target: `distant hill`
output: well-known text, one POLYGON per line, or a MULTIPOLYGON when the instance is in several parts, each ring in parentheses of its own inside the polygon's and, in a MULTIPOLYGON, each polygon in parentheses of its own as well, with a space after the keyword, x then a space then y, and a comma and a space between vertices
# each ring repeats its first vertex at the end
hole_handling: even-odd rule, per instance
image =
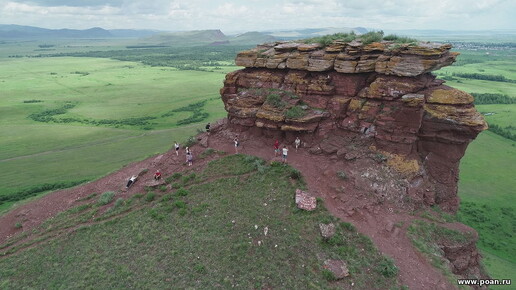
POLYGON ((97 27, 84 30, 68 29, 48 29, 36 27, 29 26, 13 25, 0 25, 0 38, 15 38, 19 39, 28 38, 34 39, 49 38, 107 38, 114 36, 107 30, 97 27))
POLYGON ((259 32, 247 32, 245 33, 234 36, 230 38, 230 43, 232 44, 245 45, 249 44, 250 45, 254 45, 264 43, 277 41, 279 39, 275 37, 270 35, 259 32))
POLYGON ((154 30, 145 30, 125 29, 114 29, 112 30, 107 30, 115 37, 132 38, 137 37, 135 38, 147 37, 160 33, 162 33, 162 31, 154 30))
POLYGON ((173 32, 169 32, 157 34, 141 40, 146 44, 162 45, 171 46, 179 46, 200 45, 219 44, 228 43, 229 41, 228 37, 223 33, 219 30, 194 30, 196 31, 173 32))
POLYGON ((359 34, 367 33, 369 31, 365 28, 359 27, 352 28, 344 27, 339 28, 335 28, 329 27, 331 28, 310 28, 302 29, 271 31, 265 31, 261 33, 273 36, 278 39, 285 40, 289 40, 309 38, 325 35, 339 33, 348 33, 352 31, 359 34))
POLYGON ((277 41, 278 39, 270 35, 259 32, 248 32, 241 34, 228 36, 219 30, 195 30, 197 31, 170 32, 157 34, 147 38, 141 39, 141 41, 147 45, 178 46, 189 46, 212 45, 256 45, 261 43, 277 41))

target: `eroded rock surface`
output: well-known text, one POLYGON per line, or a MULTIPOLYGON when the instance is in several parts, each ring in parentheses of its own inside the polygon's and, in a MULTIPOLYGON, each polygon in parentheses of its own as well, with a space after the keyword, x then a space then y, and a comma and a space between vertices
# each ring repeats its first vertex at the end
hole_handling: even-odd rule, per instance
POLYGON ((300 136, 309 151, 315 154, 327 154, 353 162, 358 158, 375 155, 404 176, 406 186, 400 187, 408 199, 418 206, 438 205, 445 210, 456 211, 458 207, 457 186, 459 162, 469 143, 487 126, 481 114, 474 108, 472 95, 444 85, 442 80, 437 80, 431 71, 453 63, 458 53, 450 52, 451 46, 432 43, 420 43, 416 45, 402 45, 385 42, 364 45, 358 42, 345 43, 335 42, 331 45, 323 48, 319 44, 275 43, 239 53, 235 62, 247 68, 227 74, 221 96, 228 114, 229 124, 233 129, 271 136, 280 134, 287 140, 300 136))

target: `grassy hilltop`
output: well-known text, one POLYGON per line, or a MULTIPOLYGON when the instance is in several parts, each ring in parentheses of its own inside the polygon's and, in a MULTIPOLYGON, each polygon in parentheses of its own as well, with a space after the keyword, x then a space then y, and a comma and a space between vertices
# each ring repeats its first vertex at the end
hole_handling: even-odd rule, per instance
POLYGON ((0 260, 0 288, 90 288, 94 289, 121 288, 245 288, 281 288, 300 289, 308 287, 341 289, 350 287, 351 283, 360 289, 382 288, 399 289, 396 281, 397 269, 391 260, 381 255, 369 238, 357 233, 351 224, 339 222, 327 212, 321 204, 313 213, 296 209, 293 200, 295 189, 304 186, 298 171, 278 163, 270 165, 253 156, 233 155, 212 160, 203 171, 179 173, 166 177, 174 189, 163 188, 134 195, 127 199, 115 198, 113 192, 91 195, 79 205, 59 215, 32 231, 33 237, 8 250, 0 244, 0 255, 11 254, 0 260), (335 283, 333 274, 323 267, 325 259, 342 259, 347 261, 351 277, 335 283), (319 223, 327 224, 331 222, 337 223, 336 236, 324 241, 319 232, 319 223), (36 243, 41 243, 36 247, 30 247, 36 243))

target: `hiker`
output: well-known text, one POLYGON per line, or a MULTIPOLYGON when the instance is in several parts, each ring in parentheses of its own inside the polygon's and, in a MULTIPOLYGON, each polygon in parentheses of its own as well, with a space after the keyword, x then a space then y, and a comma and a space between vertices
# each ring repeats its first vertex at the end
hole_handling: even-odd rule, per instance
POLYGON ((277 157, 280 151, 279 146, 279 142, 277 139, 274 144, 274 147, 275 157, 277 157))
POLYGON ((205 128, 207 133, 209 134, 210 132, 210 127, 211 127, 210 123, 207 123, 206 127, 205 128))
POLYGON ((130 178, 129 178, 128 182, 126 186, 126 188, 128 188, 136 181, 137 177, 138 176, 134 175, 130 178))
POLYGON ((188 166, 192 166, 193 162, 193 154, 190 152, 188 152, 187 157, 188 166))
POLYGON ((176 140, 175 142, 175 146, 174 144, 175 148, 176 156, 180 155, 179 154, 179 149, 180 147, 178 143, 177 142, 176 140))
POLYGON ((186 158, 186 162, 188 162, 188 157, 191 153, 191 149, 190 151, 189 147, 187 147, 185 148, 186 158))
POLYGON ((287 158, 288 150, 286 146, 287 145, 284 145, 282 151, 282 159, 283 163, 287 163, 287 158))
POLYGON ((298 137, 296 137, 296 139, 294 143, 295 145, 296 153, 298 150, 299 145, 300 147, 301 141, 299 137, 298 137))
POLYGON ((161 178, 161 173, 158 169, 154 175, 154 179, 156 180, 160 180, 161 178))
POLYGON ((238 150, 239 144, 238 135, 234 138, 235 154, 238 154, 238 150))

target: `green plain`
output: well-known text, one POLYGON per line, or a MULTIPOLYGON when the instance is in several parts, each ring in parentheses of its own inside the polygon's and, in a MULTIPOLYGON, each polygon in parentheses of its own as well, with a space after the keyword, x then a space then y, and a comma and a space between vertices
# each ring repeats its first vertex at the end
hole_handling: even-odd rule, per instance
POLYGON ((234 66, 217 72, 183 71, 168 67, 151 67, 137 63, 97 58, 65 58, 18 58, 1 60, 0 82, 2 86, 2 97, 0 101, 0 148, 0 172, 0 195, 8 194, 37 184, 98 178, 127 164, 168 150, 175 141, 182 142, 202 128, 205 122, 183 126, 177 126, 177 121, 190 117, 192 112, 178 112, 166 117, 161 116, 173 109, 206 100, 203 110, 209 114, 206 122, 216 120, 226 116, 218 93, 226 72, 234 66), (155 117, 151 122, 151 130, 143 130, 141 126, 95 126, 77 122, 67 123, 40 123, 28 118, 30 114, 60 107, 67 102, 73 102, 76 106, 57 118, 75 117, 96 120, 114 120, 126 118, 155 117), (40 102, 24 103, 35 99, 40 102))

